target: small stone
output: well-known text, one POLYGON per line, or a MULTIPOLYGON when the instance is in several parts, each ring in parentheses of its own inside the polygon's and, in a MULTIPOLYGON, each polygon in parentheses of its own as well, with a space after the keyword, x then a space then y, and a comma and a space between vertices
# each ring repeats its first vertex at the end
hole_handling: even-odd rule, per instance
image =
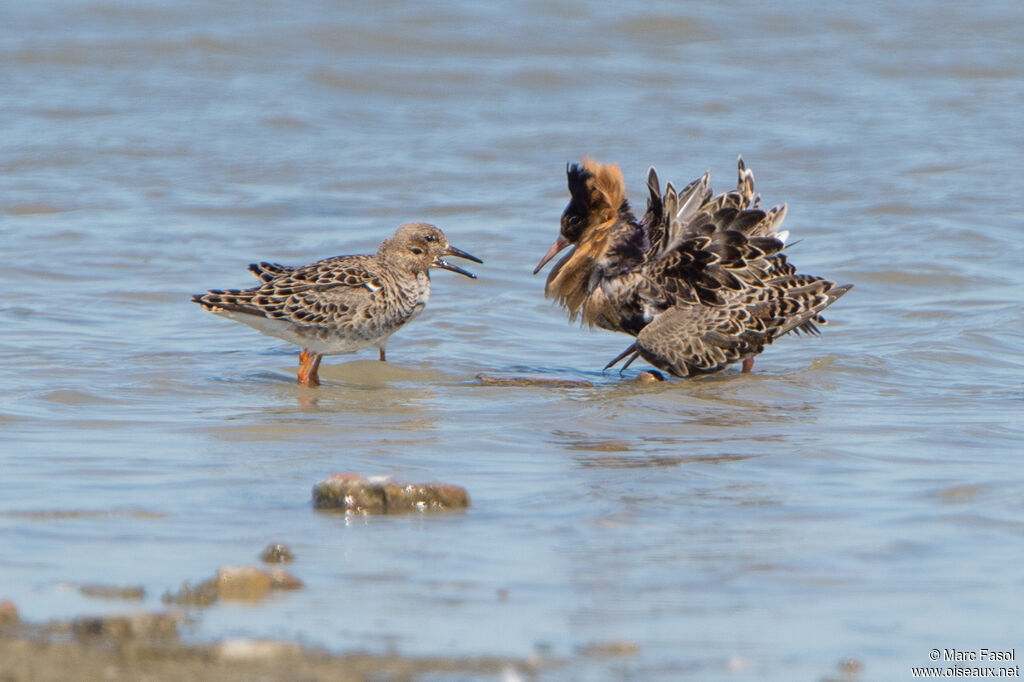
POLYGON ((639 373, 636 377, 636 381, 639 383, 656 383, 665 381, 664 375, 655 370, 646 370, 639 373))
POLYGON ((470 504, 468 493, 460 486, 438 483, 414 484, 397 482, 390 479, 369 479, 356 474, 336 474, 313 487, 313 504, 315 509, 340 511, 349 514, 382 514, 437 511, 467 508, 470 504))
POLYGON ((294 555, 291 549, 287 546, 283 544, 278 543, 268 545, 261 554, 261 560, 265 563, 291 563, 294 559, 294 555))
POLYGON ((221 660, 232 661, 266 660, 286 656, 299 654, 301 651, 297 644, 270 640, 262 640, 243 638, 227 639, 217 647, 216 652, 221 660))
POLYGON ((0 599, 0 625, 16 624, 19 620, 19 613, 14 603, 8 599, 0 599))
POLYGON ((79 592, 83 595, 89 597, 103 599, 138 600, 143 600, 145 595, 144 587, 140 586, 113 586, 94 584, 84 584, 79 587, 79 592))

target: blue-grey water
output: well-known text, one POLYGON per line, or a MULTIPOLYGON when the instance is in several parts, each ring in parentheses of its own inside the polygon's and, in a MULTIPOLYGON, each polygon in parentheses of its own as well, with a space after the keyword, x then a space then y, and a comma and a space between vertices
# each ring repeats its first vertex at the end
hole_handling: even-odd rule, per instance
POLYGON ((291 569, 307 586, 255 605, 223 603, 195 613, 187 634, 197 640, 271 636, 343 651, 560 659, 541 679, 815 680, 843 674, 862 680, 907 680, 933 648, 1024 650, 1020 611, 1024 603, 1024 373, 1024 209, 1024 4, 1010 0, 974 3, 660 2, 371 3, 41 0, 0 5, 0 373, 0 591, 30 620, 164 607, 159 596, 229 565, 253 563, 267 542, 286 542, 298 556, 291 569), (781 339, 759 358, 754 371, 648 385, 600 369, 629 338, 568 323, 530 271, 554 238, 566 198, 564 164, 585 154, 620 164, 641 207, 648 165, 679 186, 710 168, 715 190, 730 188, 741 152, 767 205, 788 202, 792 260, 803 270, 857 286, 832 308, 823 337, 781 339), (427 311, 390 341, 387 366, 371 351, 326 359, 318 391, 295 386, 296 348, 201 311, 188 296, 206 288, 250 285, 245 265, 259 259, 298 264, 341 253, 368 252, 409 219, 435 222, 457 246, 485 259, 477 281, 438 271, 427 311), (474 502, 467 514, 344 519, 311 511, 310 488, 333 472, 463 484, 474 502), (141 605, 85 598, 75 587, 86 582, 145 586, 141 605), (590 381, 588 388, 480 386, 478 375, 590 381))

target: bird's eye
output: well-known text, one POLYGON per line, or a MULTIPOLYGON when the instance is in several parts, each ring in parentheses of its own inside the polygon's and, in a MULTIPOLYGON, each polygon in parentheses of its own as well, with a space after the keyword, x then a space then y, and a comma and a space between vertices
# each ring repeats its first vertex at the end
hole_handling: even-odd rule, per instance
POLYGON ((418 247, 411 247, 411 252, 416 255, 421 255, 425 252, 424 251, 418 247))

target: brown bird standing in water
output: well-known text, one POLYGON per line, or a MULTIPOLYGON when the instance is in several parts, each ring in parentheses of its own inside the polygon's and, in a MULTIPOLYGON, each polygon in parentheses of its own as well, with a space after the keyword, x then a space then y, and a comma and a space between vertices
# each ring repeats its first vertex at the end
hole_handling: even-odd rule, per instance
POLYGON ((707 172, 678 193, 669 182, 663 195, 654 167, 648 173, 649 195, 646 214, 637 221, 625 196, 625 186, 620 167, 584 158, 582 165, 572 164, 567 167, 570 201, 562 215, 560 235, 535 269, 534 274, 564 248, 574 247, 551 269, 544 292, 567 309, 571 320, 580 317, 586 324, 633 335, 637 340, 604 368, 609 368, 628 356, 624 369, 639 356, 660 369, 680 377, 717 372, 732 363, 742 361, 742 372, 750 372, 756 355, 777 338, 791 331, 818 335, 818 325, 826 324, 821 312, 849 290, 853 285, 836 286, 834 281, 798 273, 782 253, 788 233, 779 230, 787 211, 785 206, 762 211, 754 194, 754 175, 739 158, 739 178, 736 190, 713 197, 707 172))
POLYGON ((386 361, 385 346, 390 336, 424 309, 430 294, 429 268, 434 267, 450 270, 475 279, 473 274, 444 260, 443 256, 455 256, 480 263, 479 259, 452 246, 441 230, 427 223, 409 223, 399 227, 394 236, 384 241, 375 255, 353 255, 333 257, 298 268, 263 262, 249 266, 249 270, 264 283, 251 289, 212 290, 191 298, 206 310, 253 327, 262 333, 282 339, 301 347, 298 383, 305 386, 319 386, 318 368, 323 355, 353 352, 371 346, 379 348, 379 361, 386 361))

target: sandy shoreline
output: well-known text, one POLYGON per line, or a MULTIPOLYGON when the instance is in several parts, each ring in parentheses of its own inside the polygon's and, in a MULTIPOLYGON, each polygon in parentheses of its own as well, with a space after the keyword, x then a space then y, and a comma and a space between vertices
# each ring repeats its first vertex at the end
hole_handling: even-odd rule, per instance
POLYGON ((424 674, 447 676, 457 679, 494 678, 521 679, 537 672, 538 663, 493 657, 465 658, 431 657, 407 657, 395 654, 379 655, 358 652, 335 654, 289 642, 241 639, 202 644, 182 642, 177 628, 181 617, 176 611, 99 617, 86 617, 65 621, 54 621, 38 625, 20 621, 10 612, 0 624, 0 678, 3 682, 90 681, 147 680, 151 682, 182 682, 198 680, 224 682, 237 680, 339 682, 373 679, 412 680, 424 674))

